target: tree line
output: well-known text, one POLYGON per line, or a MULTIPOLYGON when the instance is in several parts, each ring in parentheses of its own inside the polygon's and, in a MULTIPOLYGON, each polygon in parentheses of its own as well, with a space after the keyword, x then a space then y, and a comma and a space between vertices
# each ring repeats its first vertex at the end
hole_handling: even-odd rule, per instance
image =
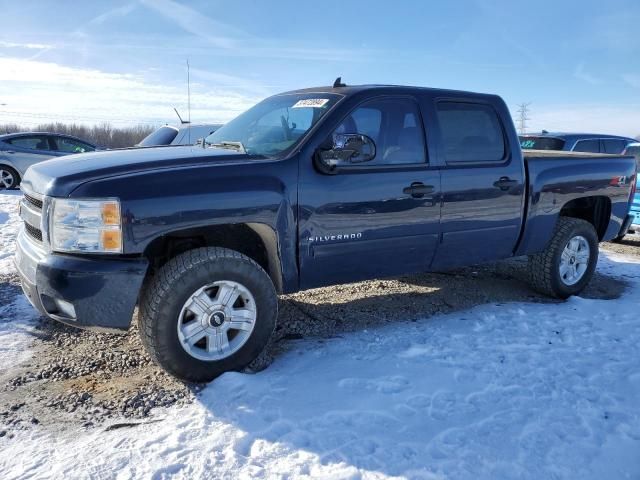
POLYGON ((122 148, 131 147, 138 143, 155 129, 153 126, 145 125, 140 125, 128 127, 114 127, 108 123, 103 123, 98 125, 88 126, 80 124, 69 124, 57 122, 55 123, 46 123, 40 124, 34 127, 27 128, 17 124, 0 124, 0 134, 21 132, 25 131, 34 132, 41 132, 56 133, 72 135, 101 147, 110 148, 122 148))

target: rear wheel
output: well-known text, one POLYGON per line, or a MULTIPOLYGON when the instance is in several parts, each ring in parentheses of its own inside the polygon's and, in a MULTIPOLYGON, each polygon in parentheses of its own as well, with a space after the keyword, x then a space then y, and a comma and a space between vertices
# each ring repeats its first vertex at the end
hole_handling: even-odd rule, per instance
POLYGON ((0 189, 4 188, 8 190, 17 188, 20 182, 20 178, 19 174, 16 170, 11 167, 4 165, 0 165, 0 189))
POLYGON ((552 239, 546 249, 539 253, 529 256, 529 274, 532 287, 540 292, 555 297, 564 298, 581 293, 592 277, 598 260, 598 238, 594 227, 588 222, 580 219, 565 217, 559 217, 552 239))
POLYGON ((209 381, 226 371, 239 370, 251 363, 262 351, 268 343, 276 324, 277 312, 277 297, 273 284, 265 271, 251 259, 235 251, 219 248, 199 248, 179 255, 164 265, 143 289, 138 317, 141 337, 146 348, 154 360, 168 372, 183 380, 200 382, 209 381))

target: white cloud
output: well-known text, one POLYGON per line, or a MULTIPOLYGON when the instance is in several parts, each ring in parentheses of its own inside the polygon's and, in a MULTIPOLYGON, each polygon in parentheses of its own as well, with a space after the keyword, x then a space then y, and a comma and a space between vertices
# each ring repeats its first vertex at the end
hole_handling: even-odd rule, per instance
POLYGON ((53 48, 52 45, 43 44, 37 43, 18 43, 14 42, 0 41, 0 48, 10 48, 33 49, 48 49, 53 48))
POLYGON ((582 81, 591 85, 599 85, 603 83, 601 79, 587 72, 583 63, 581 63, 576 66, 574 73, 574 77, 582 81))
POLYGON ((244 32, 207 17, 204 13, 182 4, 176 2, 172 0, 141 0, 142 4, 164 17, 168 20, 173 22, 184 30, 208 42, 212 45, 221 48, 233 48, 236 44, 236 38, 247 36, 244 32))
POLYGON ((93 25, 99 25, 113 18, 122 17, 127 15, 131 12, 138 6, 133 2, 110 10, 109 10, 95 17, 84 26, 93 25))
POLYGON ((532 106, 530 113, 529 132, 539 131, 543 129, 550 131, 583 132, 588 132, 608 134, 614 134, 634 137, 640 134, 640 103, 630 103, 617 105, 603 105, 599 104, 575 106, 569 105, 545 106, 532 106))
MULTIPOLYGON (((113 73, 92 69, 72 68, 49 62, 0 57, 0 82, 3 92, 0 101, 7 104, 0 112, 0 122, 13 122, 31 124, 47 121, 79 122, 92 124, 107 121, 120 125, 125 124, 150 123, 155 124, 174 121, 173 106, 184 112, 186 108, 186 87, 182 85, 166 85, 140 75, 113 73)), ((227 121, 243 111, 259 99, 259 94, 240 90, 211 81, 205 87, 196 85, 192 89, 192 120, 197 121, 227 121)))

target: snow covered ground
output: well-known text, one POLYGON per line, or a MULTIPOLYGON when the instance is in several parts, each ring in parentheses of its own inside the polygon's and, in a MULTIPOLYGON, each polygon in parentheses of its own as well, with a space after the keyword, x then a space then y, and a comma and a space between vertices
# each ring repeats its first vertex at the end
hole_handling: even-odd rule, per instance
MULTIPOLYGON (((416 322, 402 322, 325 341, 302 340, 266 370, 256 375, 229 373, 211 383, 191 406, 158 411, 154 423, 104 432, 103 428, 56 435, 43 428, 15 432, 14 439, 0 438, 0 470, 3 478, 327 478, 512 479, 597 479, 640 478, 640 325, 636 313, 640 291, 640 266, 634 258, 602 254, 599 272, 624 279, 630 285, 623 297, 612 301, 575 298, 560 304, 511 303, 487 305, 449 315, 442 315, 416 322)), ((12 354, 10 344, 1 356, 12 354)), ((13 228, 12 219, 1 228, 13 228)), ((0 255, 9 248, 2 243, 0 255)))
MULTIPOLYGON (((28 357, 29 353, 27 348, 31 341, 30 333, 33 325, 38 316, 24 296, 20 295, 9 299, 0 296, 0 369, 6 368, 28 357)), ((9 275, 16 272, 13 260, 15 237, 20 223, 17 206, 21 191, 8 191, 2 190, 0 194, 0 276, 9 275)))

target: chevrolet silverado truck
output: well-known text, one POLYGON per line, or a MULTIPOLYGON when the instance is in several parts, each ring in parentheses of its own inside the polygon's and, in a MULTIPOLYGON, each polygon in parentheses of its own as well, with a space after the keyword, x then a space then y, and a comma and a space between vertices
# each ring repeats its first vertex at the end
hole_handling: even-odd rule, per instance
POLYGON ((346 86, 338 81, 331 87, 297 90, 269 97, 207 137, 201 146, 135 149, 80 154, 31 166, 23 180, 20 213, 24 223, 17 240, 16 262, 26 296, 43 315, 72 326, 125 332, 130 326, 136 305, 140 336, 154 360, 171 374, 188 381, 207 381, 226 371, 241 369, 251 363, 267 345, 277 322, 278 294, 365 279, 439 270, 527 255, 532 288, 560 299, 580 293, 592 276, 598 259, 598 243, 624 234, 630 225, 629 204, 635 187, 636 164, 632 157, 554 152, 522 151, 508 109, 500 96, 404 86, 346 86))

